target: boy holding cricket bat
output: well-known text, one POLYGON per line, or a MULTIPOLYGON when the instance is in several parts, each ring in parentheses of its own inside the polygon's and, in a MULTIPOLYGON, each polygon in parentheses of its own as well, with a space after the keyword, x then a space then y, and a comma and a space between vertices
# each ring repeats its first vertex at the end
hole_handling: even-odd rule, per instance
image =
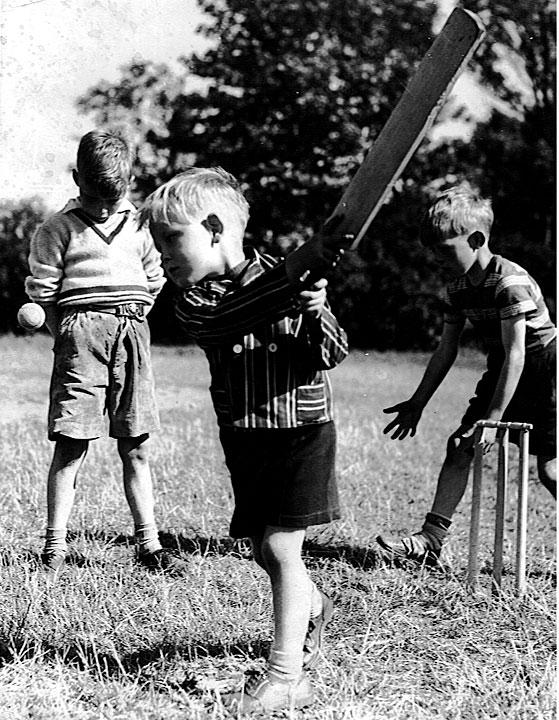
POLYGON ((480 334, 487 351, 487 366, 458 428, 449 438, 445 460, 440 473, 432 507, 420 531, 410 536, 392 540, 378 536, 377 541, 385 554, 392 558, 437 563, 455 511, 465 491, 473 452, 473 429, 476 421, 482 419, 525 422, 533 424, 529 451, 536 455, 539 479, 552 494, 556 496, 556 329, 550 319, 540 288, 522 267, 490 251, 488 245, 493 219, 491 203, 465 186, 456 186, 440 194, 427 212, 421 227, 420 237, 423 245, 432 250, 444 269, 454 278, 447 287, 446 309, 442 336, 418 387, 410 399, 385 409, 386 413, 398 413, 383 431, 400 440, 414 435, 423 410, 451 367, 457 355, 459 339, 467 319, 480 334))
POLYGON ((192 168, 168 181, 148 197, 140 211, 140 223, 148 225, 168 275, 181 290, 177 304, 177 317, 188 334, 205 350, 211 370, 211 393, 226 462, 230 473, 236 503, 229 531, 234 538, 251 538, 254 559, 270 577, 275 621, 274 638, 264 676, 247 681, 242 692, 230 693, 223 701, 232 712, 266 711, 305 706, 313 702, 313 689, 304 671, 317 660, 323 631, 332 613, 332 601, 312 583, 301 556, 307 526, 331 522, 340 516, 334 467, 336 440, 330 383, 326 371, 341 362, 347 354, 347 338, 326 303, 326 281, 308 279, 311 271, 328 269, 335 260, 335 253, 313 240, 283 262, 242 247, 249 207, 236 180, 220 168, 192 168))

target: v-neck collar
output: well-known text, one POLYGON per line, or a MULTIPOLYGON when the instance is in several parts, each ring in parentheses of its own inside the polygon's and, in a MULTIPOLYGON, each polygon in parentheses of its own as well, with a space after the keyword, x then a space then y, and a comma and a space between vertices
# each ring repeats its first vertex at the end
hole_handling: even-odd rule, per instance
POLYGON ((80 207, 74 207, 68 211, 77 217, 88 227, 92 230, 105 242, 110 245, 116 236, 120 233, 127 221, 130 211, 127 209, 123 211, 118 211, 123 215, 122 219, 115 229, 108 235, 101 230, 98 226, 80 207))

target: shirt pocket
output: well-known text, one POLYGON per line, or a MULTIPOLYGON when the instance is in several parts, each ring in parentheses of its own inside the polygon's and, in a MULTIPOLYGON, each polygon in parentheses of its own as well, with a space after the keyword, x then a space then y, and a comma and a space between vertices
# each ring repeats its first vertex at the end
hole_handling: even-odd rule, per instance
POLYGON ((297 424, 301 425, 328 421, 326 390, 324 381, 313 385, 302 385, 297 388, 296 395, 297 424))

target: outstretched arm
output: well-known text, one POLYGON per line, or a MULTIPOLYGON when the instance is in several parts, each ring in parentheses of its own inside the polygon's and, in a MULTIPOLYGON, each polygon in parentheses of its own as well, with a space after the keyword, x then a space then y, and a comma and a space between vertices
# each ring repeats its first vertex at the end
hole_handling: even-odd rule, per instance
POLYGON ((413 437, 425 406, 445 378, 457 355, 459 339, 465 322, 461 321, 451 323, 445 322, 440 342, 429 362, 418 387, 410 399, 382 410, 386 413, 397 413, 396 417, 384 428, 384 435, 394 431, 391 438, 401 440, 409 435, 413 437))
MULTIPOLYGON (((493 395, 488 407, 485 419, 500 421, 517 388, 524 367, 525 357, 525 342, 526 324, 525 315, 521 314, 513 317, 501 320, 501 337, 505 356, 493 395)), ((486 434, 486 441, 489 445, 494 439, 495 432, 488 430, 486 434)))

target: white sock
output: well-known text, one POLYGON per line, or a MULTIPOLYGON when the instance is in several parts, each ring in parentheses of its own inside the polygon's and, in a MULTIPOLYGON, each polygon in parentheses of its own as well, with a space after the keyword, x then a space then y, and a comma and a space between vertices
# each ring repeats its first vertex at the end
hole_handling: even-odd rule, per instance
POLYGON ((59 528, 55 528, 47 526, 46 530, 44 552, 47 553, 52 553, 64 555, 67 551, 67 543, 66 539, 67 531, 66 527, 59 528))
POLYGON ((303 651, 287 652, 278 650, 272 645, 267 665, 267 672, 270 679, 277 682, 292 682, 298 679, 301 674, 303 666, 303 651))
POLYGON ((155 523, 143 523, 135 526, 135 536, 139 554, 154 552, 162 547, 159 541, 157 527, 155 523))

